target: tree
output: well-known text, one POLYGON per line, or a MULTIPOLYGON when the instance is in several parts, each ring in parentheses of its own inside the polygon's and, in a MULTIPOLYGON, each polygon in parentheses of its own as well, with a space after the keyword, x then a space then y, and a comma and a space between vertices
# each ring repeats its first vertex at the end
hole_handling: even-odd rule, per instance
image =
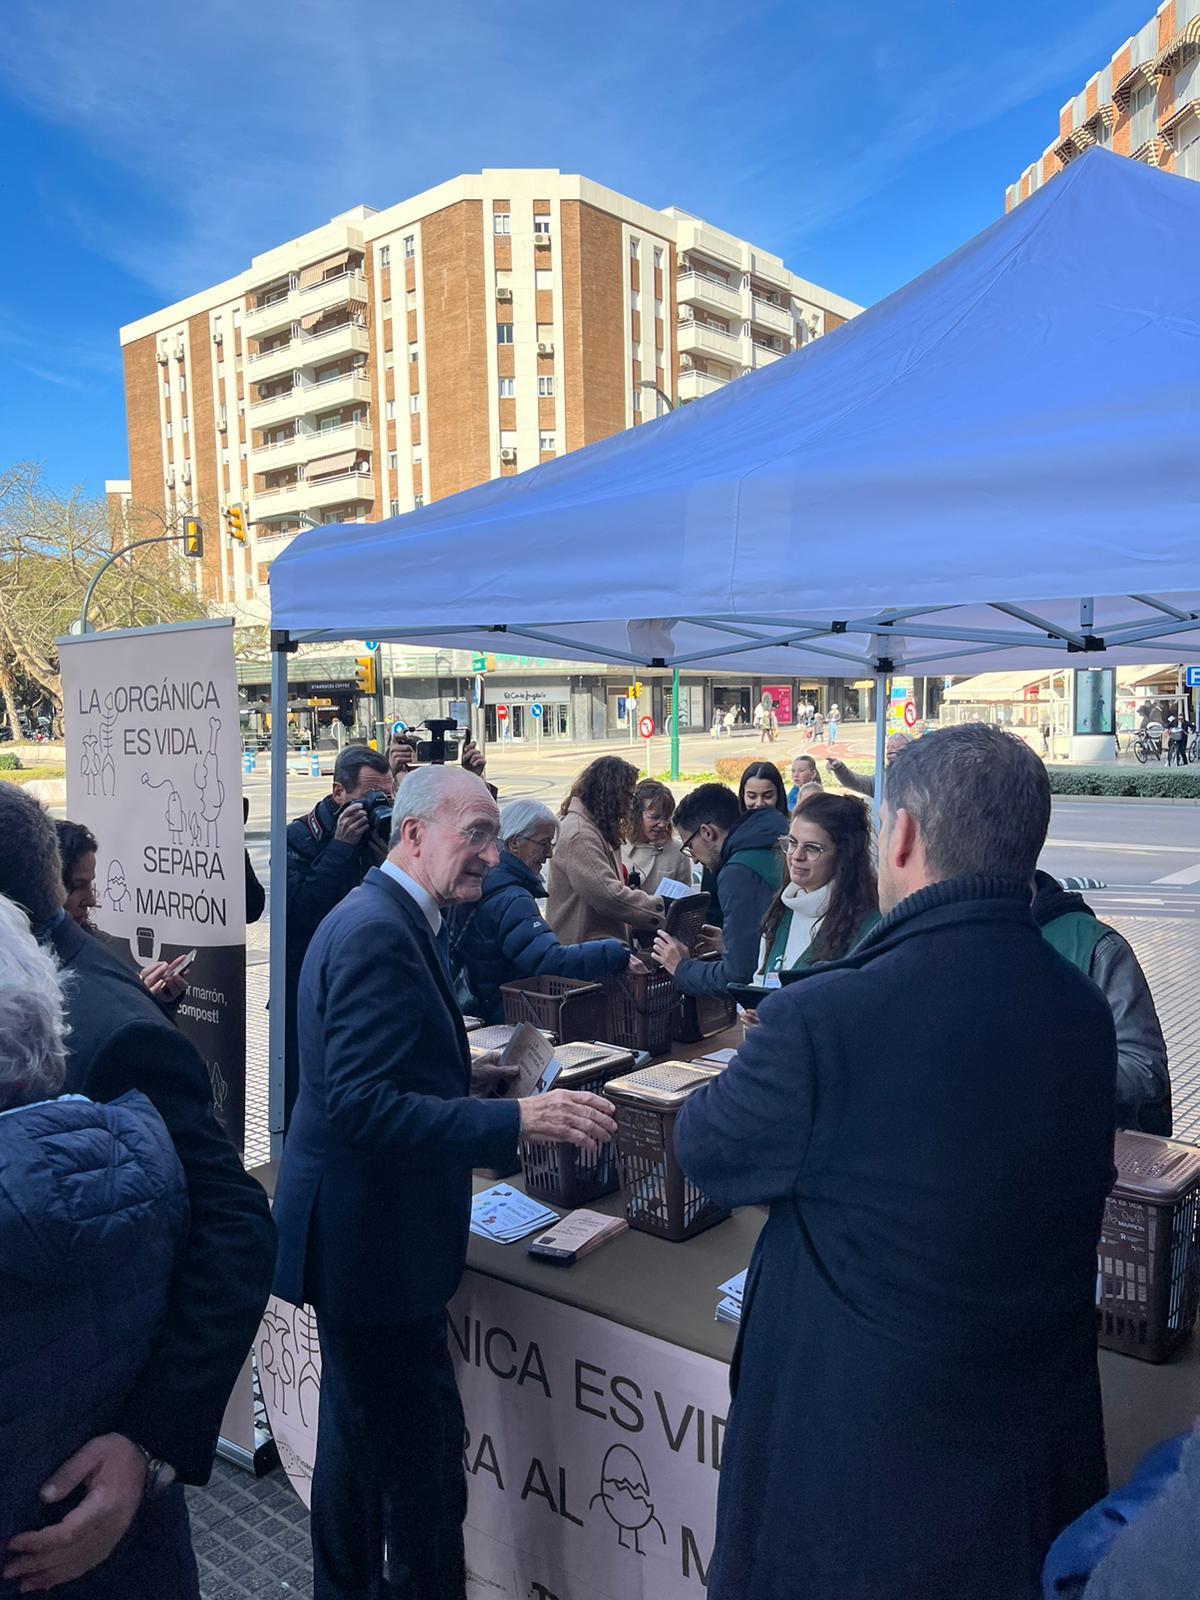
MULTIPOLYGON (((125 531, 111 529, 105 499, 87 497, 77 488, 65 496, 45 488, 35 463, 19 463, 0 471, 0 689, 5 717, 14 738, 20 737, 20 707, 48 701, 56 728, 61 728, 62 698, 56 638, 66 634, 78 615, 88 583, 125 531)), ((97 628, 127 627, 195 618, 207 614, 173 545, 157 545, 115 562, 99 583, 88 620, 97 628)), ((137 515, 128 530, 135 539, 176 531, 168 515, 160 511, 137 515)))

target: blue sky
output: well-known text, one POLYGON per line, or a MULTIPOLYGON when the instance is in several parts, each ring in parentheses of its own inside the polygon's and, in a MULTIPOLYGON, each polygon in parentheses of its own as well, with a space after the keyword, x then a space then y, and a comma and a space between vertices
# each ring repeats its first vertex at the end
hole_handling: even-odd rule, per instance
POLYGON ((191 7, 109 0, 7 0, 0 74, 0 143, 8 248, 0 253, 0 464, 36 458, 53 485, 94 491, 127 471, 118 327, 243 268, 252 256, 360 202, 382 207, 460 172, 513 165, 577 171, 653 206, 678 205, 782 255, 794 271, 865 304, 884 296, 950 251, 1002 212, 1004 188, 1053 138, 1060 106, 1154 10, 1151 0, 1061 0, 1052 11, 1032 0, 868 0, 832 7, 739 0, 612 0, 601 6, 401 0, 193 0, 191 7))

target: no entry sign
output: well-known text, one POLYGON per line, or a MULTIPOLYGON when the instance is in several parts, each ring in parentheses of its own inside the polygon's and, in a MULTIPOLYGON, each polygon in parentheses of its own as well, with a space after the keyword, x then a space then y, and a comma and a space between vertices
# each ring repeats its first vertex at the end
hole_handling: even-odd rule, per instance
POLYGON ((639 735, 644 739, 649 739, 654 736, 655 728, 654 719, 648 715, 644 715, 639 719, 638 726, 639 735))
POLYGON ((509 712, 507 705, 498 705, 496 709, 496 716, 498 721, 502 723, 508 719, 509 712))

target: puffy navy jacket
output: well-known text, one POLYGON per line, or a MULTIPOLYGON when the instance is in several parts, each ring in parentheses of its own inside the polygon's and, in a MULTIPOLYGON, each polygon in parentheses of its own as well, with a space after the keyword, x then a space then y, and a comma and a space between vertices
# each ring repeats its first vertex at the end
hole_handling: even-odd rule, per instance
POLYGON ((548 974, 596 982, 625 970, 631 954, 628 946, 611 937, 564 946, 542 916, 534 899, 546 893, 539 877, 512 853, 502 849, 499 862, 485 878, 480 902, 465 914, 455 933, 455 954, 465 973, 479 1013, 488 1023, 502 1020, 501 984, 518 979, 548 974))
POLYGON ((90 1438, 112 1430, 164 1321, 175 1251, 187 1224, 184 1176, 166 1128, 146 1096, 133 1091, 105 1105, 75 1095, 19 1108, 0 1114, 0 1462, 0 1549, 12 1535, 58 1520, 70 1505, 48 1509, 37 1498, 40 1484, 90 1438))
POLYGON ((730 983, 749 984, 758 964, 762 921, 782 883, 784 873, 783 858, 778 849, 778 841, 788 828, 788 817, 773 807, 748 811, 725 838, 716 877, 716 890, 720 905, 724 952, 717 961, 690 958, 680 962, 675 973, 675 985, 684 994, 719 996, 726 994, 730 983))

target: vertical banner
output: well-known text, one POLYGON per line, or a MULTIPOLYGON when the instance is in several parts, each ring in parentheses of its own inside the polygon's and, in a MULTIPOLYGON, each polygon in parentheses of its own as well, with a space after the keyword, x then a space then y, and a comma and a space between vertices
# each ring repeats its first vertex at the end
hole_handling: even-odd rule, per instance
POLYGON ((197 1047, 208 1068, 217 1118, 240 1151, 245 1132, 245 894, 240 725, 231 618, 169 626, 81 635, 59 641, 66 724, 67 816, 88 827, 98 840, 94 923, 117 953, 137 970, 195 952, 174 1020, 197 1047))

